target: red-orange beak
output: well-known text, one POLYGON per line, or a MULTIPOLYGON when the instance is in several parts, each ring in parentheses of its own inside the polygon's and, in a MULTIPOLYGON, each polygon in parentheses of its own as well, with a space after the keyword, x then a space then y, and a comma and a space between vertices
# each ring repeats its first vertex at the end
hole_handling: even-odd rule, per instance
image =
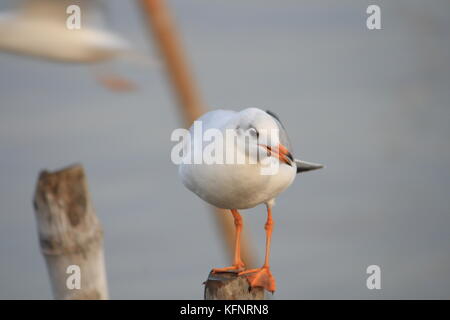
POLYGON ((269 146, 263 145, 268 151, 270 156, 271 155, 272 155, 276 157, 282 162, 291 166, 294 161, 294 159, 292 155, 286 147, 281 144, 278 144, 278 146, 273 148, 269 146))

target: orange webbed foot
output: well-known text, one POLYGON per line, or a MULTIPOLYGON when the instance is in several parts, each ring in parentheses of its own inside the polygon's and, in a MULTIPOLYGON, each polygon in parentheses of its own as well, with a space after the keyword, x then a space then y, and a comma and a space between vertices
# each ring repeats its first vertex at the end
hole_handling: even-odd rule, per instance
POLYGON ((271 292, 274 293, 276 289, 275 279, 272 274, 269 267, 263 267, 261 268, 248 270, 239 273, 239 275, 246 275, 248 281, 251 287, 262 287, 271 292))
POLYGON ((212 273, 228 272, 232 272, 239 273, 246 269, 244 263, 240 262, 231 266, 222 268, 214 268, 212 269, 212 273))

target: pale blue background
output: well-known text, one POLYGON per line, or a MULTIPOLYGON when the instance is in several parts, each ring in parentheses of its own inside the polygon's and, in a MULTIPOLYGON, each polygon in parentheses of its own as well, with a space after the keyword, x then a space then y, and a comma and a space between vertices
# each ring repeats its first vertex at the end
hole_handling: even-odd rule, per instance
MULTIPOLYGON (((272 267, 278 282, 277 298, 450 298, 450 290, 450 5, 446 0, 420 1, 270 1, 179 0, 170 2, 190 60, 206 100, 212 108, 240 109, 252 106, 271 109, 280 115, 289 131, 297 156, 326 164, 326 170, 302 175, 278 200, 274 213, 276 225, 273 238, 272 267), (383 31, 368 31, 365 26, 367 4, 381 4, 383 31), (382 266, 382 290, 367 290, 365 268, 371 264, 382 266)), ((210 268, 228 264, 209 212, 203 203, 180 184, 176 167, 170 162, 170 132, 182 124, 162 71, 120 62, 113 64, 115 70, 136 81, 142 90, 129 94, 114 94, 98 86, 87 67, 59 65, 0 53, 0 298, 50 298, 51 294, 44 262, 39 251, 31 201, 38 172, 45 168, 53 170, 78 161, 85 165, 95 206, 104 228, 107 269, 112 298, 202 298, 202 284, 210 268)), ((123 35, 145 53, 155 54, 135 2, 112 0, 108 2, 111 28, 123 35)), ((261 260, 264 247, 264 210, 262 206, 245 212, 245 226, 250 229, 261 260)), ((2 1, 2 8, 8 8, 13 1, 2 1)))

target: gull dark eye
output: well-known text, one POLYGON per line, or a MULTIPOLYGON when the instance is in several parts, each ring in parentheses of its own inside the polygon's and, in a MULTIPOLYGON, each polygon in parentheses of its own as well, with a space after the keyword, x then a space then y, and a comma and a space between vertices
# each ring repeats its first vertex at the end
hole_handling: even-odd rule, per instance
POLYGON ((259 137, 259 133, 258 132, 254 127, 250 127, 247 131, 249 135, 255 137, 259 137))

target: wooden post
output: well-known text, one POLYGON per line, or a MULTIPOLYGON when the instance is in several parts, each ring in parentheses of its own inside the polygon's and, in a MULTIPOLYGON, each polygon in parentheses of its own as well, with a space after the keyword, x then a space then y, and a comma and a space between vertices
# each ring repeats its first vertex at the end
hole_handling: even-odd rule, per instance
MULTIPOLYGON (((168 75, 173 88, 174 93, 178 99, 180 109, 187 127, 188 127, 200 116, 207 111, 200 94, 194 78, 188 66, 182 46, 176 29, 165 0, 140 0, 140 2, 148 24, 151 28, 156 44, 165 63, 168 75)), ((226 249, 228 249, 229 255, 232 258, 234 250, 234 221, 229 211, 216 208, 212 210, 226 249)), ((241 244, 241 256, 247 267, 254 267, 256 258, 251 246, 247 232, 243 232, 241 244)))
POLYGON ((257 287, 255 288, 251 288, 245 275, 239 276, 235 273, 229 272, 225 272, 214 274, 211 272, 208 277, 207 281, 205 283, 204 299, 207 300, 265 300, 265 293, 264 288, 257 287))
POLYGON ((85 174, 81 165, 75 165, 55 172, 42 171, 38 179, 34 199, 34 206, 41 251, 46 262, 54 297, 56 299, 68 299, 72 300, 85 299, 108 299, 107 283, 104 260, 103 243, 103 233, 99 222, 95 214, 88 191, 85 174), (69 279, 75 271, 68 266, 79 266, 81 285, 79 289, 75 288, 70 289, 69 279))

